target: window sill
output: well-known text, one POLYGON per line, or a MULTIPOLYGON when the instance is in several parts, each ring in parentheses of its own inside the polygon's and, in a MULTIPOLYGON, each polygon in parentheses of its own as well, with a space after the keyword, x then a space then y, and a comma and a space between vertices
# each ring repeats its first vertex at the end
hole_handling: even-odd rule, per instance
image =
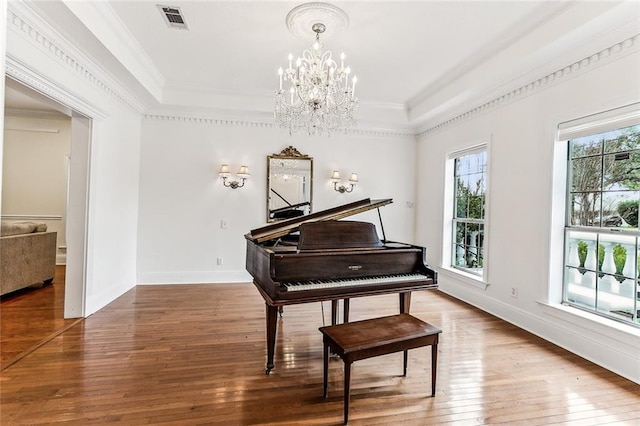
POLYGON ((453 278, 466 284, 480 289, 485 290, 488 288, 489 284, 484 281, 483 277, 468 273, 461 270, 449 267, 442 267, 438 268, 439 275, 440 274, 453 278))
POLYGON ((544 313, 560 320, 585 329, 594 332, 613 338, 627 345, 633 344, 640 351, 640 339, 629 340, 629 336, 640 338, 640 328, 629 325, 578 309, 569 306, 558 304, 550 304, 539 300, 538 303, 544 313))

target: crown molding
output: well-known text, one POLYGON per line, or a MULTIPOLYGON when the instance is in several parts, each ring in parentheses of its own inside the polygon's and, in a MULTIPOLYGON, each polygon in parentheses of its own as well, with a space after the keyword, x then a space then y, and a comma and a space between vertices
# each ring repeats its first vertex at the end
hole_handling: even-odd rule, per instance
POLYGON ((109 51, 149 92, 159 103, 162 99, 162 94, 165 78, 116 13, 108 2, 94 1, 61 0, 65 5, 94 35, 109 51))
MULTIPOLYGON (((166 103, 158 107, 145 111, 146 116, 161 115, 203 118, 214 117, 223 121, 256 122, 273 124, 274 93, 268 93, 254 94, 190 88, 164 90, 166 103)), ((416 131, 415 125, 407 121, 407 114, 404 104, 379 102, 360 102, 358 109, 357 128, 361 131, 373 132, 374 134, 403 135, 413 135, 416 131)))
MULTIPOLYGON (((102 69, 83 53, 74 46, 62 32, 43 19, 29 2, 10 2, 7 11, 7 33, 11 32, 24 39, 54 60, 65 69, 94 88, 139 113, 143 112, 146 106, 121 85, 105 73, 102 69)), ((26 84, 31 86, 66 105, 72 107, 85 115, 106 117, 105 114, 78 97, 70 95, 69 91, 53 84, 41 73, 29 68, 18 59, 21 52, 12 52, 11 43, 7 43, 7 70, 9 75, 26 84)))
POLYGON ((21 63, 16 59, 9 55, 6 56, 6 74, 16 80, 50 98, 86 116, 98 119, 104 119, 109 115, 97 108, 83 98, 73 95, 66 89, 56 84, 36 71, 21 63))
POLYGON ((513 102, 574 77, 596 67, 609 63, 629 54, 640 52, 640 33, 633 36, 574 62, 569 64, 507 92, 453 117, 422 129, 417 133, 418 137, 438 131, 467 119, 474 117, 507 104, 513 102))
MULTIPOLYGON (((363 124, 358 128, 352 129, 344 133, 352 135, 402 137, 415 138, 438 131, 465 120, 515 101, 588 71, 593 68, 618 59, 623 56, 638 52, 640 48, 640 33, 599 51, 544 75, 516 88, 496 96, 476 107, 469 109, 450 118, 441 121, 434 125, 425 126, 417 131, 386 128, 377 128, 372 125, 363 124)), ((162 113, 158 114, 145 114, 144 119, 164 120, 226 126, 246 127, 277 128, 270 117, 259 121, 239 118, 231 119, 224 119, 205 117, 198 117, 188 113, 170 114, 162 113)), ((396 111, 402 108, 396 105, 396 111)))
MULTIPOLYGON (((206 113, 191 111, 184 111, 174 110, 170 112, 166 111, 161 111, 151 112, 143 114, 143 119, 147 120, 193 124, 199 125, 244 128, 255 128, 275 130, 288 135, 288 130, 277 127, 271 114, 267 117, 257 115, 253 117, 248 116, 242 117, 239 115, 225 117, 223 112, 210 112, 206 113)), ((411 130, 405 131, 392 128, 369 126, 363 124, 357 127, 345 130, 336 130, 332 134, 342 134, 354 136, 405 138, 415 140, 415 131, 411 130)), ((301 131, 297 135, 305 136, 306 134, 301 131)))
MULTIPOLYGON (((443 129, 468 119, 518 100, 588 71, 596 67, 616 60, 629 54, 637 53, 640 49, 640 33, 636 35, 578 60, 565 66, 559 67, 553 71, 508 91, 504 92, 475 107, 438 122, 434 125, 429 125, 416 131, 409 124, 406 129, 391 125, 387 127, 376 125, 377 121, 373 120, 368 122, 361 119, 359 126, 343 133, 349 135, 403 138, 414 139, 443 129)), ((148 112, 142 116, 146 120, 169 121, 216 126, 247 127, 270 129, 278 129, 273 121, 273 117, 270 112, 225 111, 221 110, 202 112, 181 108, 174 109, 170 111, 164 108, 155 112, 148 112)), ((396 105, 392 108, 398 111, 403 111, 402 106, 396 105)), ((376 104, 378 108, 384 109, 385 104, 376 104)))
MULTIPOLYGON (((593 68, 618 59, 623 56, 640 51, 640 33, 569 64, 507 92, 493 98, 476 107, 472 108, 434 125, 427 126, 415 132, 410 130, 402 131, 386 128, 376 128, 370 125, 348 130, 344 133, 351 135, 405 137, 415 138, 438 131, 465 120, 515 101, 588 71, 593 68)), ((224 119, 205 117, 198 117, 188 114, 145 114, 144 119, 164 120, 215 125, 245 127, 277 128, 271 118, 258 121, 247 119, 224 119)))
POLYGON ((407 109, 412 109, 424 102, 429 98, 433 96, 443 87, 452 84, 463 76, 475 69, 489 58, 493 57, 500 52, 519 41, 533 30, 543 25, 576 4, 577 0, 569 0, 571 1, 553 2, 544 2, 536 9, 535 13, 529 14, 521 21, 513 26, 504 34, 497 39, 486 45, 488 46, 476 52, 462 63, 458 65, 432 84, 408 100, 407 105, 407 109))

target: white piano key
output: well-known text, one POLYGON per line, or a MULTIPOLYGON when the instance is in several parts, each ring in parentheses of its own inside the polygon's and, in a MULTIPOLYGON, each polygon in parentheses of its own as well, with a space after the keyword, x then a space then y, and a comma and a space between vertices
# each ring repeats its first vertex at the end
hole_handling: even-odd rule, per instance
POLYGON ((397 274, 385 276, 369 277, 361 277, 346 279, 318 280, 313 280, 300 282, 282 283, 288 291, 302 291, 350 286, 355 286, 381 284, 389 284, 401 282, 409 282, 426 280, 427 276, 420 274, 414 273, 412 274, 397 274))

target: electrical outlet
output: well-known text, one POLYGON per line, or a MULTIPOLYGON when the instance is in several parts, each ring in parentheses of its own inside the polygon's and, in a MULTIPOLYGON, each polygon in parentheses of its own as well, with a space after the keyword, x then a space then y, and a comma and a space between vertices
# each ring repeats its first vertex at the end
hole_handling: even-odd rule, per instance
POLYGON ((223 257, 217 257, 217 264, 218 266, 223 265, 223 257))
POLYGON ((227 229, 229 224, 227 219, 221 219, 220 225, 221 229, 227 229))
POLYGON ((517 289, 516 287, 512 287, 511 290, 511 297, 516 298, 517 298, 517 289))

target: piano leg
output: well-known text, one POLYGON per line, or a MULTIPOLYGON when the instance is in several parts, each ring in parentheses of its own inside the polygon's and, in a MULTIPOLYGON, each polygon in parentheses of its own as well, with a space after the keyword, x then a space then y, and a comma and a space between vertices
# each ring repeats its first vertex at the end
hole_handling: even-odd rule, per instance
POLYGON ((349 315, 350 299, 347 298, 343 300, 343 323, 348 323, 349 321, 349 315))
POLYGON ((400 294, 399 292, 399 297, 400 313, 409 313, 410 309, 411 296, 411 292, 401 292, 400 294))
POLYGON ((332 300, 331 303, 331 323, 332 325, 336 325, 337 323, 339 300, 332 300))
MULTIPOLYGON (((338 322, 338 316, 339 300, 332 300, 332 308, 331 315, 332 325, 336 325, 338 322)), ((343 299, 343 323, 349 323, 349 313, 350 299, 346 298, 347 299, 343 299)))
POLYGON ((269 304, 265 304, 266 306, 266 321, 267 343, 267 357, 266 374, 269 375, 271 371, 274 367, 274 359, 276 336, 278 314, 279 308, 276 306, 270 306, 269 304))

